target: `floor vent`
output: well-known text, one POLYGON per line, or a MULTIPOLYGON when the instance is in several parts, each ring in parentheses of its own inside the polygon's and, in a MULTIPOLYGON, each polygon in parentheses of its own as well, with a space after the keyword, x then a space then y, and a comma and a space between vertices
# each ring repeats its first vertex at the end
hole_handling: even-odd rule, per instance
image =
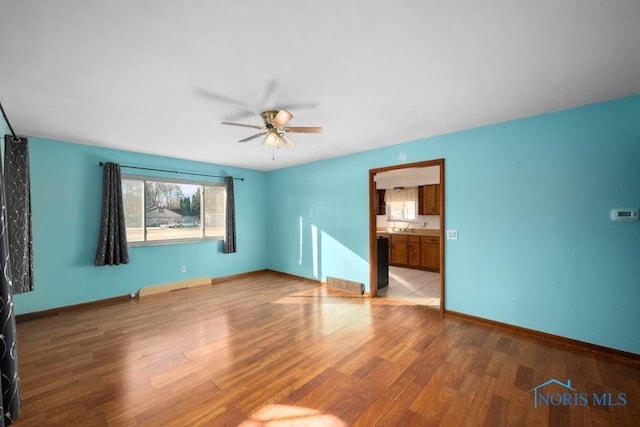
POLYGON ((348 280, 331 277, 327 277, 327 286, 344 290, 349 292, 356 293, 359 295, 364 295, 365 289, 363 284, 356 282, 348 280))

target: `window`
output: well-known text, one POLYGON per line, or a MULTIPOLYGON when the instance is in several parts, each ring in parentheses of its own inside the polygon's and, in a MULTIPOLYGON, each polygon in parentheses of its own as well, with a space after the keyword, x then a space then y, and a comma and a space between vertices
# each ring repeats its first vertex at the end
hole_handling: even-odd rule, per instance
POLYGON ((418 189, 416 188, 386 190, 385 194, 385 199, 387 218, 388 221, 404 221, 408 222, 417 220, 418 206, 418 189))
POLYGON ((131 245, 151 244, 208 239, 223 239, 225 231, 225 208, 226 194, 224 184, 203 183, 188 181, 166 180, 133 176, 123 176, 122 181, 123 200, 127 240, 131 245))

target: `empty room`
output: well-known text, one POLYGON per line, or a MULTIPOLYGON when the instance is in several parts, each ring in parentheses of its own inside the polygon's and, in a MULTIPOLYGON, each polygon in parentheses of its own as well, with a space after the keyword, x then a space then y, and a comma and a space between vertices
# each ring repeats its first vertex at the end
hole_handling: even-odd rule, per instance
POLYGON ((129 2, 4 0, 0 1, 1 268, 0 283, 3 425, 23 426, 633 426, 640 417, 640 27, 640 1, 501 1, 295 2, 190 2, 135 0, 129 2))

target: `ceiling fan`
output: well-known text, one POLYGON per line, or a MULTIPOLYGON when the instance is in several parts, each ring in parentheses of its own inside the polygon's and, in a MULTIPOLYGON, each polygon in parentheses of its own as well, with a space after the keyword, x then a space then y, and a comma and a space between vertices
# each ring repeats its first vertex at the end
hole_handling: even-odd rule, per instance
POLYGON ((286 133, 322 133, 323 127, 287 127, 286 124, 292 119, 293 115, 285 109, 278 110, 280 111, 270 110, 260 113, 264 121, 264 126, 244 124, 231 122, 221 122, 221 124, 235 126, 253 128, 263 131, 246 138, 239 140, 239 142, 246 142, 265 135, 265 137, 262 143, 274 149, 279 149, 282 144, 287 148, 295 148, 295 143, 286 133))

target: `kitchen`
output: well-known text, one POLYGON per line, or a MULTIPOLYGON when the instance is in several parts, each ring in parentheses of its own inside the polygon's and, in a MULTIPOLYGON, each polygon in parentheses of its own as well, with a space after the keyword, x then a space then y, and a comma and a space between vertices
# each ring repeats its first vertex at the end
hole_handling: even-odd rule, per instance
POLYGON ((440 166, 427 166, 391 170, 377 173, 375 177, 376 185, 376 228, 379 272, 378 295, 440 309, 441 297, 440 262, 440 211, 441 190, 440 181, 440 166), (385 260, 388 266, 388 277, 385 272, 385 260))

